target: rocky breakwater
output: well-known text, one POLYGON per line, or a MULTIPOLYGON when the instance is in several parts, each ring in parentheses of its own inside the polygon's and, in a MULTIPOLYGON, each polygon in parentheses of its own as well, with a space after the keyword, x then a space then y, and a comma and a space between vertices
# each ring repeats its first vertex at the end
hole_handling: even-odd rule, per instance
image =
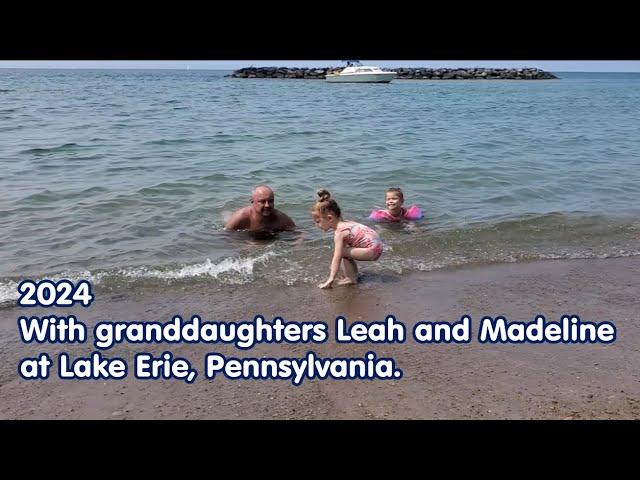
MULTIPOLYGON (((410 79, 439 80, 471 80, 494 79, 529 80, 556 79, 557 77, 551 73, 535 68, 502 69, 492 68, 459 68, 455 69, 441 68, 436 69, 426 68, 383 68, 384 71, 397 71, 397 80, 410 79)), ((226 77, 239 78, 272 78, 295 79, 325 79, 326 74, 340 72, 344 67, 304 68, 272 67, 247 67, 235 71, 226 77)))
POLYGON ((464 68, 452 69, 442 68, 438 69, 418 68, 398 68, 394 70, 398 73, 397 79, 416 79, 439 80, 456 80, 497 79, 530 80, 553 79, 558 78, 551 73, 535 68, 504 69, 488 68, 464 68))

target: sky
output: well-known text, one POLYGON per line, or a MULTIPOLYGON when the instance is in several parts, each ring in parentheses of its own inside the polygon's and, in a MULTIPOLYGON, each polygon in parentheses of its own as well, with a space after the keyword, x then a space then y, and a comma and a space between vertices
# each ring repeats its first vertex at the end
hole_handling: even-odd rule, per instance
MULTIPOLYGON (((133 61, 78 60, 40 61, 0 61, 0 68, 47 68, 70 69, 76 68, 97 69, 158 69, 233 70, 249 66, 320 67, 344 65, 342 60, 276 60, 247 60, 229 61, 225 60, 205 61, 151 61, 147 60, 133 61)), ((364 64, 377 65, 383 67, 461 68, 466 67, 507 68, 533 67, 552 72, 640 72, 640 61, 600 61, 596 60, 582 61, 508 60, 486 60, 482 61, 474 60, 431 61, 427 60, 359 60, 364 64)))

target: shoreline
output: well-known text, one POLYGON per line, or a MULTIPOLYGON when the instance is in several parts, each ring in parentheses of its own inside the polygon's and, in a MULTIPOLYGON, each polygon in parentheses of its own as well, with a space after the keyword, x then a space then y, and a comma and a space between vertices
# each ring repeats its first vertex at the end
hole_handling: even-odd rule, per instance
POLYGON ((96 302, 88 309, 21 309, 13 307, 0 310, 0 339, 5 361, 0 368, 0 419, 50 418, 65 419, 393 419, 482 419, 486 418, 525 419, 640 418, 640 384, 637 366, 640 362, 640 328, 636 316, 640 306, 640 257, 606 259, 555 260, 473 266, 379 277, 363 268, 363 281, 356 287, 339 287, 326 291, 306 286, 260 289, 261 285, 179 286, 159 292, 157 288, 115 291, 96 289, 96 302), (97 321, 116 320, 168 321, 175 313, 187 318, 195 314, 212 321, 243 322, 259 314, 269 321, 278 315, 287 321, 325 321, 331 329, 330 340, 323 344, 260 344, 249 350, 239 350, 230 345, 208 344, 120 344, 102 353, 131 360, 139 351, 159 354, 166 350, 189 359, 200 371, 205 354, 215 352, 234 357, 302 357, 311 349, 320 357, 363 357, 368 350, 380 357, 393 357, 405 374, 401 380, 370 381, 306 380, 296 388, 286 381, 204 379, 202 375, 191 385, 178 380, 144 381, 132 377, 118 381, 95 381, 68 380, 26 381, 19 378, 15 370, 20 359, 44 351, 53 355, 66 350, 73 358, 95 350, 91 342, 79 345, 25 345, 20 342, 16 320, 19 315, 76 314, 90 329, 97 321), (334 342, 333 319, 344 315, 348 321, 380 321, 391 313, 409 329, 418 321, 458 321, 462 315, 470 315, 475 326, 484 315, 528 322, 540 313, 553 322, 565 314, 576 314, 584 321, 611 321, 617 328, 617 340, 610 344, 479 344, 475 339, 469 344, 418 344, 411 340, 403 344, 341 344, 334 342))

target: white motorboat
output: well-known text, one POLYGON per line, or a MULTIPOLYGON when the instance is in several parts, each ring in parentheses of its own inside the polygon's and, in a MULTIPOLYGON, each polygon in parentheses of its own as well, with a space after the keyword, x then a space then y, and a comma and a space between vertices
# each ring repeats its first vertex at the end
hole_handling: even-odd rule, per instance
POLYGON ((389 83, 397 76, 397 72, 389 71, 384 71, 376 66, 367 66, 350 64, 339 73, 327 74, 325 78, 327 82, 338 83, 354 82, 357 83, 389 83))

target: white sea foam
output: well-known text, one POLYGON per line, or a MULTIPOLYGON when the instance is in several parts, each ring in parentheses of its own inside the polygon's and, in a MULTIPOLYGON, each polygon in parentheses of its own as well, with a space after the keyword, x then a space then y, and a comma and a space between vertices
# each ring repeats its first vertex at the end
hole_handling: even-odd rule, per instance
MULTIPOLYGON (((245 284, 254 281, 257 275, 256 266, 267 264, 270 259, 278 256, 275 252, 269 251, 255 257, 230 257, 214 262, 209 258, 200 263, 161 267, 129 267, 95 272, 87 271, 66 271, 37 278, 30 276, 29 278, 36 281, 46 278, 54 281, 68 279, 75 283, 81 280, 87 280, 96 285, 109 281, 123 279, 132 281, 150 279, 156 279, 169 282, 194 278, 212 278, 219 282, 229 284, 245 284)), ((428 260, 418 257, 403 258, 392 255, 384 257, 382 261, 369 264, 363 268, 375 274, 386 271, 401 275, 408 271, 431 271, 477 263, 507 263, 536 260, 603 259, 610 258, 640 256, 640 250, 619 250, 607 253, 589 251, 571 252, 541 253, 531 255, 504 254, 498 255, 483 255, 472 257, 449 255, 428 260)), ((273 277, 288 286, 299 284, 314 284, 324 279, 324 270, 306 267, 306 263, 282 256, 282 262, 270 266, 273 277)), ((20 280, 6 279, 0 282, 0 307, 13 306, 19 297, 17 289, 20 280)))
POLYGON ((254 268, 256 264, 263 264, 270 258, 276 255, 274 252, 267 252, 256 257, 229 257, 224 259, 217 263, 212 262, 208 257, 204 263, 184 265, 179 267, 170 269, 165 269, 146 267, 135 267, 123 269, 119 269, 116 274, 122 276, 129 278, 153 278, 167 280, 187 279, 187 278, 207 276, 218 279, 224 276, 230 283, 245 283, 251 280, 254 272, 254 268))
POLYGON ((3 305, 15 302, 19 297, 17 289, 18 283, 13 281, 5 281, 0 283, 0 305, 3 305))
MULTIPOLYGON (((124 278, 133 280, 144 279, 178 280, 196 277, 211 277, 225 283, 236 284, 248 283, 254 279, 254 267, 259 264, 264 264, 277 254, 271 251, 255 257, 228 257, 216 263, 207 258, 203 263, 189 264, 171 268, 145 267, 147 266, 122 268, 101 272, 82 271, 78 272, 66 271, 53 275, 47 275, 40 278, 28 277, 36 282, 45 278, 54 281, 67 279, 75 283, 81 280, 86 280, 97 286, 107 279, 116 278, 124 278)), ((18 288, 18 282, 11 280, 0 281, 0 306, 6 306, 11 304, 19 298, 18 288)))

